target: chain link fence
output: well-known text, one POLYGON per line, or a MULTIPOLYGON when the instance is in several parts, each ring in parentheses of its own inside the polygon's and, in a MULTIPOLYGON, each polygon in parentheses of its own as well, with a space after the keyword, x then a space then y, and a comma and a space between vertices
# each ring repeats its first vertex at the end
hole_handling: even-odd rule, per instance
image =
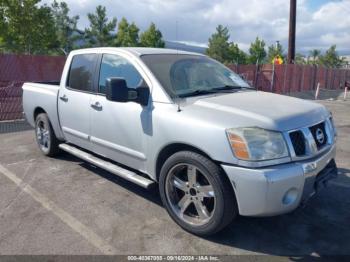
POLYGON ((41 56, 19 55, 11 55, 5 54, 0 56, 0 121, 14 120, 23 118, 22 111, 22 86, 25 81, 48 81, 60 79, 66 57, 56 56, 41 56))

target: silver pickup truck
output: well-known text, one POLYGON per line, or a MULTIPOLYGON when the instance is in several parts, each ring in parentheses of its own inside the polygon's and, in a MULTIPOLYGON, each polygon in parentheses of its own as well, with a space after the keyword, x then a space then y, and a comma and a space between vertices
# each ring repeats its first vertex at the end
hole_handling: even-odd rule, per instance
POLYGON ((146 188, 158 183, 162 201, 170 216, 184 229, 198 235, 209 235, 223 229, 238 215, 247 216, 269 216, 290 212, 326 185, 328 181, 338 175, 335 160, 335 146, 336 134, 331 113, 323 106, 313 102, 254 90, 236 74, 220 63, 203 55, 175 50, 144 48, 97 48, 73 51, 68 56, 60 83, 24 83, 23 88, 23 106, 27 120, 35 129, 36 140, 41 151, 48 156, 54 156, 62 150, 70 153, 92 164, 146 188))

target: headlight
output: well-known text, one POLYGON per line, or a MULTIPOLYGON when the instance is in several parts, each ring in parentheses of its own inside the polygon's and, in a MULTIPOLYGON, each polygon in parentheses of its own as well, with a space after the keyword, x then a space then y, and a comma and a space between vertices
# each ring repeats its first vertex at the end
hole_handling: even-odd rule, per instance
POLYGON ((226 130, 229 142, 236 157, 243 160, 257 161, 260 160, 269 160, 286 157, 289 155, 287 147, 283 135, 279 132, 271 131, 259 128, 250 127, 252 128, 235 128, 226 130))

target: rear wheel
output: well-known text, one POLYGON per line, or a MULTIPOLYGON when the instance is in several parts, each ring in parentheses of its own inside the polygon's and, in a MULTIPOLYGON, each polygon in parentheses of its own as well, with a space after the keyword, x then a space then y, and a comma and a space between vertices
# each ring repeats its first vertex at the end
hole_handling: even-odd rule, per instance
POLYGON ((188 151, 183 151, 174 154, 166 161, 161 170, 159 184, 162 201, 173 220, 186 230, 197 235, 208 235, 213 234, 219 231, 229 224, 237 214, 237 208, 234 193, 229 181, 217 165, 207 158, 199 154, 188 151))
POLYGON ((44 155, 49 156, 54 156, 58 154, 60 152, 59 147, 59 141, 56 137, 50 122, 46 113, 41 113, 36 117, 35 126, 36 140, 39 147, 39 148, 44 155))

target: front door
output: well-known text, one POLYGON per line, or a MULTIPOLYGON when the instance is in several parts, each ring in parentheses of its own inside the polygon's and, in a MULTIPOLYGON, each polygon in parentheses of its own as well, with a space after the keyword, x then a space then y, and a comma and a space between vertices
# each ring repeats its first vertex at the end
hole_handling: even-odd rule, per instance
POLYGON ((67 82, 64 87, 60 89, 58 102, 60 122, 64 134, 67 141, 74 144, 87 149, 92 149, 89 141, 91 113, 90 107, 93 94, 93 88, 94 78, 98 55, 94 54, 78 54, 73 57, 72 60, 67 82))
POLYGON ((112 54, 103 54, 100 69, 98 89, 98 94, 93 97, 91 111, 91 141, 94 146, 94 151, 104 156, 122 164, 132 167, 137 170, 144 171, 146 158, 145 154, 146 150, 146 145, 145 138, 147 135, 147 126, 150 120, 150 113, 148 107, 144 107, 137 103, 133 102, 122 103, 109 101, 105 96, 105 83, 107 78, 114 77, 119 77, 125 79, 129 88, 137 88, 143 81, 142 77, 135 67, 126 58, 112 54))

